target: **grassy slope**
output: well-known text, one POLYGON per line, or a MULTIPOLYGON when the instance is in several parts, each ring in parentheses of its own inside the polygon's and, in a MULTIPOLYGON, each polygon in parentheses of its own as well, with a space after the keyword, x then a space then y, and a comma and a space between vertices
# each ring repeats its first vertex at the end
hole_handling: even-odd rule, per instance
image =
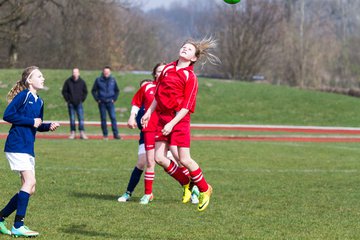
MULTIPOLYGON (((355 110, 359 102, 357 98, 333 94, 302 90, 280 86, 262 85, 239 82, 223 81, 201 78, 196 111, 192 116, 193 122, 210 123, 259 124, 315 125, 324 126, 360 126, 360 111, 355 110)), ((44 70, 47 85, 50 90, 39 92, 45 101, 45 118, 53 120, 68 120, 66 106, 61 95, 62 82, 70 75, 70 70, 44 70)), ((6 93, 20 75, 22 70, 0 70, 0 113, 6 106, 5 99, 6 93)), ((140 80, 150 76, 113 73, 121 90, 128 86, 137 87, 140 80)), ((125 113, 120 113, 118 121, 127 121, 131 98, 135 92, 126 93, 122 92, 116 106, 120 108, 126 108, 125 113)), ((90 94, 85 104, 86 120, 99 121, 98 107, 90 94)), ((99 75, 100 71, 81 71, 82 76, 86 81, 90 92, 95 77, 99 75)))

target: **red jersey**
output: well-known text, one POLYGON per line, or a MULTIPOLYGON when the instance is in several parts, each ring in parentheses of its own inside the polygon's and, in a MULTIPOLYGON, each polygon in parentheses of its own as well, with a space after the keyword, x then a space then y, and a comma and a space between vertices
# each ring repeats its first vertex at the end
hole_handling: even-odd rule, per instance
POLYGON ((159 112, 168 112, 179 111, 183 108, 188 109, 190 113, 194 113, 196 102, 196 97, 198 90, 198 81, 196 76, 193 71, 193 65, 187 67, 176 70, 177 61, 166 65, 159 78, 155 94, 155 99, 156 99, 159 112))
POLYGON ((146 83, 137 91, 132 100, 131 104, 140 108, 144 105, 145 111, 148 110, 148 109, 153 101, 155 95, 155 91, 156 87, 155 82, 149 82, 147 83, 146 83))
MULTIPOLYGON (((133 98, 131 104, 140 108, 144 106, 146 112, 151 105, 154 99, 156 86, 156 82, 150 82, 145 84, 136 92, 136 93, 133 98)), ((154 112, 151 116, 147 127, 142 129, 143 132, 152 132, 156 130, 156 126, 158 121, 158 117, 155 111, 154 112)))

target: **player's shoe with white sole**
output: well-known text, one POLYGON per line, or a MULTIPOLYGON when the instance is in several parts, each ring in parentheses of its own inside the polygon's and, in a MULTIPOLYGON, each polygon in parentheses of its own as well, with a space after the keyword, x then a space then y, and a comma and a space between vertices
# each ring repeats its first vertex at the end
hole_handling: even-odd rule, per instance
POLYGON ((149 204, 149 202, 153 201, 154 196, 153 196, 152 192, 151 194, 146 194, 141 198, 139 203, 143 205, 149 204))
POLYGON ((191 196, 190 183, 189 183, 185 185, 183 185, 183 190, 182 203, 188 203, 190 200, 191 196))
POLYGON ((6 223, 7 222, 3 221, 1 222, 0 223, 0 233, 6 235, 11 235, 11 231, 6 227, 6 223))
POLYGON ((208 185, 208 190, 205 192, 200 192, 199 198, 198 211, 204 211, 207 207, 210 201, 210 197, 213 191, 212 187, 210 186, 212 185, 208 185))
POLYGON ((198 198, 200 193, 198 187, 195 185, 194 185, 191 192, 191 203, 193 204, 197 204, 199 203, 199 199, 198 198))
POLYGON ((122 196, 117 199, 119 203, 120 202, 126 202, 130 200, 131 196, 132 195, 128 192, 125 192, 122 196))
POLYGON ((13 237, 35 237, 39 235, 39 233, 35 231, 31 230, 26 226, 25 225, 18 228, 16 228, 13 226, 11 230, 11 233, 13 237))

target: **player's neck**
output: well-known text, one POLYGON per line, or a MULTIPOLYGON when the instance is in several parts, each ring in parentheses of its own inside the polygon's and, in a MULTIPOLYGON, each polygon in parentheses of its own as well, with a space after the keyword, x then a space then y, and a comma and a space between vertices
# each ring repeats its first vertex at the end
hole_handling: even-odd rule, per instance
POLYGON ((32 85, 30 85, 29 88, 28 88, 31 93, 36 96, 37 94, 37 88, 36 90, 33 86, 32 88, 32 85))
POLYGON ((191 62, 192 61, 185 60, 180 58, 177 63, 177 64, 176 68, 178 69, 185 68, 189 66, 190 66, 191 62))

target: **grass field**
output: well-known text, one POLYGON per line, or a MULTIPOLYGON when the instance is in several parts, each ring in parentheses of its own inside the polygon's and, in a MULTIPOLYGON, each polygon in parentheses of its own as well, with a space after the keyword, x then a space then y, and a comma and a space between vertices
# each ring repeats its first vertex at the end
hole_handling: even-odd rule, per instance
MULTIPOLYGON (((127 203, 119 203, 115 200, 124 191, 137 158, 137 141, 104 141, 100 140, 82 141, 38 139, 36 143, 37 165, 37 192, 31 199, 25 223, 40 232, 40 239, 275 239, 359 239, 360 193, 359 187, 360 180, 359 143, 314 143, 219 141, 192 141, 192 157, 199 162, 209 183, 215 188, 209 208, 200 214, 194 205, 180 203, 182 188, 158 167, 154 187, 155 201, 149 205, 142 207, 138 202, 143 193, 143 179, 135 191, 133 200, 127 203)), ((201 78, 196 112, 191 119, 196 123, 275 124, 360 127, 360 111, 355 111, 359 99, 335 94, 322 93, 285 87, 206 79, 201 78)), ((63 82, 70 75, 70 70, 44 70, 49 90, 39 93, 45 101, 45 120, 68 120, 67 109, 60 92, 63 82)), ((0 175, 2 180, 0 195, 1 208, 19 188, 19 177, 10 171, 4 156, 0 160, 0 175)), ((0 70, 0 112, 4 110, 6 93, 20 75, 22 70, 0 70)), ((117 103, 119 121, 127 121, 131 98, 135 92, 122 92, 117 103)), ((149 76, 114 73, 121 90, 130 86, 137 88, 138 81, 149 76)), ((97 107, 90 94, 85 104, 86 120, 99 121, 99 116, 97 107)), ((206 131, 194 130, 194 134, 236 135, 259 134, 285 134, 276 132, 263 133, 222 131, 206 131)), ((86 81, 90 90, 98 71, 82 71, 82 76, 86 81)), ((89 134, 100 134, 100 127, 87 127, 89 134)), ((137 134, 138 131, 120 129, 121 134, 137 134)), ((0 133, 8 132, 9 125, 0 125, 0 133)), ((70 130, 65 126, 59 129, 58 133, 66 133, 70 130)), ((10 226, 13 220, 12 215, 8 220, 10 226)), ((4 146, 4 140, 0 140, 0 146, 4 146)))
MULTIPOLYGON (((221 142, 199 141, 193 142, 192 156, 200 163, 208 180, 214 186, 214 194, 209 207, 204 213, 197 212, 194 205, 180 203, 181 187, 158 167, 154 187, 155 201, 147 206, 142 206, 137 202, 142 195, 143 185, 142 180, 134 194, 133 201, 124 204, 116 201, 117 197, 125 190, 128 179, 135 162, 137 145, 135 141, 79 141, 75 142, 68 140, 38 140, 36 145, 37 159, 37 194, 31 198, 26 223, 33 228, 41 232, 40 239, 357 239, 360 234, 358 223, 360 212, 360 191, 358 187, 360 180, 359 144, 299 143, 245 142, 221 142)), ((9 170, 5 158, 0 163, 0 173, 3 178, 0 202, 2 207, 18 189, 18 176, 9 170)), ((14 219, 10 216, 9 223, 14 219)))

